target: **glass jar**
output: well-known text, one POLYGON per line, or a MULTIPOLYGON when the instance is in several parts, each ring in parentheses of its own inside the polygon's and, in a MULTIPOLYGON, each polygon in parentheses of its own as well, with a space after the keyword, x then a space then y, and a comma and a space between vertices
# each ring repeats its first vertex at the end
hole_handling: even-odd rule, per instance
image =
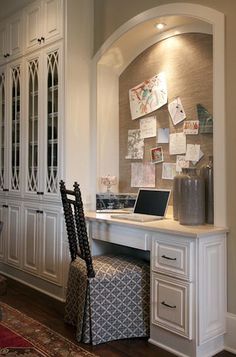
POLYGON ((214 198, 213 177, 213 156, 209 156, 209 160, 207 164, 203 165, 200 170, 201 175, 205 181, 205 219, 206 223, 211 224, 215 223, 214 222, 214 198))
POLYGON ((180 224, 187 225, 200 225, 205 223, 205 182, 203 178, 197 174, 196 168, 187 168, 181 177, 180 188, 180 197, 179 206, 179 220, 180 224))
POLYGON ((181 180, 183 176, 187 173, 187 169, 186 168, 182 168, 182 172, 178 173, 174 178, 173 185, 173 216, 174 220, 179 220, 179 208, 181 197, 181 190, 180 192, 181 186, 181 180))

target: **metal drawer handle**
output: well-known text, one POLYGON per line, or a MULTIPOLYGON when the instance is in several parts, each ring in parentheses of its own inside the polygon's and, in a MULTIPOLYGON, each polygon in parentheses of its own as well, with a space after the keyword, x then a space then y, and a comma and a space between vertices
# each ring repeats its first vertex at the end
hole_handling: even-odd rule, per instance
POLYGON ((176 305, 170 305, 166 303, 164 302, 166 301, 162 301, 161 304, 167 307, 174 309, 176 308, 176 305))
POLYGON ((172 258, 164 255, 160 256, 165 259, 172 260, 177 260, 177 258, 172 258))

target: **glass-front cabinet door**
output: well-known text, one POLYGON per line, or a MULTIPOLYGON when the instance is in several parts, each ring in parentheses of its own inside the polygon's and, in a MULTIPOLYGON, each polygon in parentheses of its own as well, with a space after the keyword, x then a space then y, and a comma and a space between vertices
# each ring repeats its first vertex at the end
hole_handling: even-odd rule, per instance
POLYGON ((10 168, 9 172, 10 176, 10 183, 9 191, 14 192, 19 192, 21 185, 21 172, 20 167, 21 159, 20 155, 21 147, 20 137, 21 125, 21 107, 22 103, 21 82, 21 64, 10 65, 10 87, 11 91, 10 104, 10 113, 9 117, 10 123, 10 168))
POLYGON ((58 94, 59 86, 59 51, 55 50, 47 54, 47 145, 46 143, 47 151, 47 156, 46 163, 47 161, 46 176, 46 192, 49 193, 54 194, 58 192, 58 169, 59 161, 58 142, 59 120, 58 94))
POLYGON ((7 187, 7 158, 6 137, 7 133, 6 116, 6 72, 4 67, 3 67, 1 68, 0 69, 0 192, 3 192, 7 187))
POLYGON ((58 198, 58 188, 60 160, 59 155, 59 127, 60 111, 59 96, 61 89, 61 83, 59 70, 60 60, 60 51, 58 47, 41 51, 33 57, 28 58, 27 63, 27 90, 28 92, 27 103, 27 177, 26 190, 27 194, 52 199, 53 197, 58 198))
POLYGON ((35 57, 27 61, 27 82, 28 88, 27 105, 27 123, 28 121, 27 129, 28 133, 27 134, 27 173, 26 183, 28 192, 36 194, 40 192, 39 183, 39 118, 39 57, 35 57))

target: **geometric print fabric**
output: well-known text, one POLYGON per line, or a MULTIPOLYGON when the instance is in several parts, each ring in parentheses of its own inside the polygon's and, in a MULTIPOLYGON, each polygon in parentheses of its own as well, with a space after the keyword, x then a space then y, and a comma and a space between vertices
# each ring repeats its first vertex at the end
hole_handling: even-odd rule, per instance
POLYGON ((93 257, 93 261, 94 269, 96 274, 94 278, 87 278, 87 271, 84 261, 78 258, 70 264, 65 312, 65 321, 75 326, 77 330, 76 334, 77 340, 95 345, 101 343, 119 339, 137 337, 145 337, 149 335, 150 303, 150 267, 149 263, 132 257, 122 256, 107 255, 93 257))

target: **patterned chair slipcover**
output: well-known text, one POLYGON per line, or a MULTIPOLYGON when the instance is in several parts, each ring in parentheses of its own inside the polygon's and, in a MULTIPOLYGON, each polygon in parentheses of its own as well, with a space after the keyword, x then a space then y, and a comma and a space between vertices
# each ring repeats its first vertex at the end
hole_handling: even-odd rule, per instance
POLYGON ((65 322, 70 324, 76 327, 76 337, 79 342, 90 343, 94 345, 106 342, 113 340, 136 337, 145 337, 149 335, 150 283, 150 268, 149 263, 132 257, 112 255, 101 255, 92 258, 92 268, 94 273, 89 278, 87 262, 79 257, 74 258, 70 264, 67 287, 67 293, 65 311, 65 322))

